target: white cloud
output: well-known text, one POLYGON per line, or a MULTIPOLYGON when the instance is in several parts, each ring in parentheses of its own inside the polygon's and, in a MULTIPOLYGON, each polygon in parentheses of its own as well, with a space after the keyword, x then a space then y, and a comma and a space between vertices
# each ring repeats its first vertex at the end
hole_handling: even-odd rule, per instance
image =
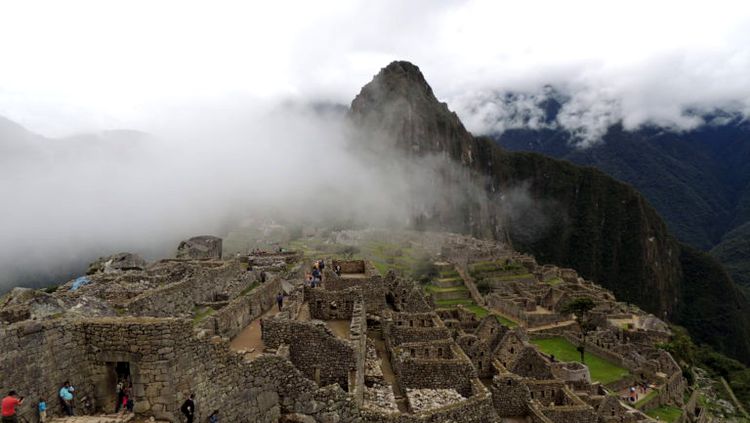
MULTIPOLYGON (((565 88, 572 98, 569 122, 571 129, 596 133, 596 124, 622 118, 627 128, 651 121, 682 127, 696 124, 682 115, 685 108, 731 107, 748 112, 750 102, 750 2, 725 0, 710 2, 636 1, 624 4, 596 1, 552 1, 498 2, 486 0, 436 2, 395 0, 379 2, 333 0, 316 2, 162 1, 103 2, 94 0, 52 1, 33 0, 21 2, 4 2, 0 7, 0 112, 35 129, 53 135, 95 128, 132 127, 147 129, 154 114, 164 115, 175 104, 199 104, 204 101, 241 95, 264 99, 280 97, 322 97, 347 103, 378 69, 394 59, 408 59, 420 66, 440 97, 449 101, 478 132, 485 118, 470 117, 463 107, 467 94, 493 90, 537 93, 546 83, 565 88)), ((486 101, 479 109, 488 114, 486 101)))

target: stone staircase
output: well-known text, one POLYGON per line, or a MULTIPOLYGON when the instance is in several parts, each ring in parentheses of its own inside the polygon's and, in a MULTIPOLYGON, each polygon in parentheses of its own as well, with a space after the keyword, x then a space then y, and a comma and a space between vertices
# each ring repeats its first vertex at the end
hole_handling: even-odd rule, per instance
POLYGON ((464 283, 463 279, 458 273, 451 263, 437 262, 435 266, 438 272, 438 277, 433 280, 427 288, 427 291, 431 294, 438 304, 443 301, 452 301, 456 300, 471 301, 471 295, 464 283))

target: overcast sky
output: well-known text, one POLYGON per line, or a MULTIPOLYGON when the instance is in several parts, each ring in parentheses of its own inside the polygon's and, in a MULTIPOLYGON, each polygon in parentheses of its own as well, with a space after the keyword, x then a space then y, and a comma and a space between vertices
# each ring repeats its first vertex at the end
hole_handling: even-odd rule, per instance
POLYGON ((125 249, 152 257, 170 257, 178 240, 196 234, 217 233, 238 218, 278 210, 295 220, 300 215, 358 219, 369 224, 406 221, 416 203, 425 207, 449 196, 434 186, 435 163, 398 165, 389 159, 363 157, 349 148, 344 123, 329 115, 312 115, 296 104, 321 100, 347 104, 380 69, 397 58, 418 64, 437 93, 475 133, 495 132, 519 125, 540 125, 538 101, 549 93, 548 84, 568 99, 555 124, 577 132, 582 145, 594 143, 608 125, 622 120, 629 129, 648 121, 686 129, 702 123, 685 109, 706 111, 718 107, 748 115, 750 104, 750 2, 713 1, 697 6, 684 1, 575 2, 419 1, 298 1, 246 2, 21 0, 0 2, 0 114, 51 138, 120 127, 153 133, 147 139, 127 132, 63 140, 29 137, 0 120, 0 198, 7 207, 0 207, 0 291, 19 283, 48 284, 84 270, 87 262, 125 249), (501 101, 506 91, 518 92, 512 104, 501 101), (333 198, 321 201, 321 190, 333 198))
POLYGON ((629 128, 648 121, 685 128, 701 123, 684 115, 684 110, 720 107, 747 113, 750 108, 750 1, 514 1, 274 1, 270 2, 186 1, 45 1, 23 0, 0 4, 0 113, 44 135, 61 135, 97 129, 128 128, 158 131, 189 111, 205 107, 231 108, 235 103, 284 99, 324 99, 347 103, 378 70, 394 59, 410 60, 420 66, 438 95, 462 116, 471 130, 481 132, 504 129, 507 110, 492 101, 490 90, 527 91, 532 99, 546 83, 554 85, 572 97, 560 123, 571 128, 596 130, 622 118, 629 128))

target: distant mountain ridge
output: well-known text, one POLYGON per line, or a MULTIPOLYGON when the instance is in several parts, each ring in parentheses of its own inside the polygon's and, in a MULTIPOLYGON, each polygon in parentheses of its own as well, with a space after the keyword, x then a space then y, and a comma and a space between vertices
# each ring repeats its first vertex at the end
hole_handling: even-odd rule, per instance
POLYGON ((507 191, 519 186, 526 188, 538 206, 552 220, 542 236, 527 240, 515 230, 524 224, 525 216, 517 216, 499 225, 473 218, 481 213, 477 204, 455 204, 455 208, 462 210, 469 225, 466 230, 474 234, 491 233, 498 238, 509 235, 517 249, 534 254, 540 262, 575 268, 584 276, 614 291, 618 298, 635 303, 647 310, 686 326, 698 341, 710 343, 720 350, 746 362, 750 360, 750 305, 716 261, 702 253, 682 245, 668 233, 666 225, 658 214, 636 190, 591 167, 582 167, 534 153, 510 152, 499 148, 494 140, 486 137, 474 137, 465 129, 458 116, 437 100, 419 69, 409 62, 392 62, 364 87, 351 104, 350 117, 356 125, 395 145, 409 156, 433 154, 445 156, 476 173, 476 180, 490 193, 507 191))
POLYGON ((574 135, 562 129, 511 129, 492 137, 504 148, 514 151, 527 151, 541 153, 582 165, 595 167, 616 178, 631 184, 646 196, 667 222, 670 228, 680 240, 704 251, 709 251, 723 263, 736 282, 750 289, 750 207, 750 122, 737 115, 709 116, 706 120, 714 122, 689 131, 679 132, 669 129, 650 126, 634 131, 625 131, 621 125, 610 126, 601 142, 583 150, 574 146, 574 135))

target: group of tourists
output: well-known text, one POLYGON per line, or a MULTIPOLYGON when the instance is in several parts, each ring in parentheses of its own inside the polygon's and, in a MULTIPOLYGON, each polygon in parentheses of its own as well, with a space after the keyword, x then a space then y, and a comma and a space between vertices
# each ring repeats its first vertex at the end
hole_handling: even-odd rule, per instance
POLYGON ((639 398, 639 393, 646 394, 648 391, 648 383, 639 383, 639 384, 628 387, 628 401, 631 403, 636 403, 639 398))
POLYGON ((322 273, 325 267, 325 263, 324 260, 316 260, 312 265, 310 273, 306 273, 305 278, 305 284, 310 287, 315 288, 322 283, 322 273))
POLYGON ((121 411, 133 412, 134 405, 134 401, 132 393, 133 388, 131 383, 126 379, 121 379, 116 386, 116 391, 117 399, 115 407, 115 413, 119 413, 121 411))
MULTIPOLYGON (((15 390, 11 390, 2 400, 1 405, 1 419, 2 423, 18 423, 18 412, 17 408, 24 403, 24 397, 19 395, 15 390)), ((74 416, 74 398, 75 388, 71 385, 69 381, 65 381, 58 392, 58 395, 63 413, 69 416, 74 416)), ((39 422, 45 422, 47 419, 47 401, 41 397, 37 403, 38 419, 39 422)))

